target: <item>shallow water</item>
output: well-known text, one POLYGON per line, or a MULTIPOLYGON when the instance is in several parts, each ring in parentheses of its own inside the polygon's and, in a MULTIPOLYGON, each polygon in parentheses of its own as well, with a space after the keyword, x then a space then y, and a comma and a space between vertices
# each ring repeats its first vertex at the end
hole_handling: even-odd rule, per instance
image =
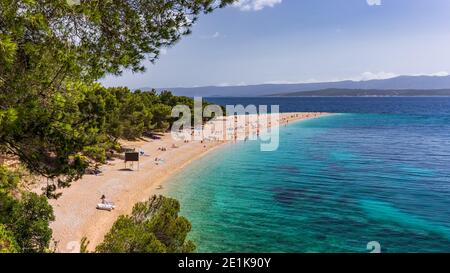
POLYGON ((368 241, 379 241, 383 252, 450 252, 450 116, 443 112, 420 114, 339 114, 295 123, 281 129, 279 150, 275 152, 260 152, 258 142, 242 142, 225 146, 189 166, 172 178, 167 187, 167 194, 178 198, 182 205, 182 212, 193 224, 191 239, 195 241, 200 252, 368 252, 366 248, 368 241))

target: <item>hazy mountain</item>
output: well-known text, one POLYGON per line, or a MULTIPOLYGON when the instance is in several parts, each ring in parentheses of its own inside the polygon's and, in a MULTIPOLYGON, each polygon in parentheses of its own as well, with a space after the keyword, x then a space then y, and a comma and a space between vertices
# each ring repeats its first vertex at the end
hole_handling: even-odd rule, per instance
MULTIPOLYGON (((185 88, 162 88, 157 90, 162 90, 166 89, 171 90, 174 94, 186 96, 221 97, 244 97, 263 96, 292 93, 296 92, 311 91, 329 89, 358 89, 387 90, 414 90, 450 89, 450 76, 400 76, 391 79, 360 81, 346 81, 334 82, 312 83, 290 84, 269 84, 242 86, 229 86, 223 87, 213 86, 185 88)), ((140 88, 146 90, 150 88, 140 88)))
POLYGON ((342 97, 346 96, 359 97, 382 96, 450 96, 450 89, 429 89, 425 90, 413 89, 391 90, 358 89, 326 89, 322 90, 308 91, 304 91, 282 94, 277 94, 273 96, 298 97, 342 97))

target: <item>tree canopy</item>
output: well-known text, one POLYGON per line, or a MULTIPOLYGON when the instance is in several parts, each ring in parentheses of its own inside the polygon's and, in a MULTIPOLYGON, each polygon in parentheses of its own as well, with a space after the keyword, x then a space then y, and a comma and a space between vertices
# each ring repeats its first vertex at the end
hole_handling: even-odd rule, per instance
MULTIPOLYGON (((153 132, 166 130, 171 125, 170 108, 178 103, 193 105, 192 99, 174 96, 169 92, 132 92, 126 88, 105 88, 96 82, 107 74, 119 75, 125 70, 144 71, 143 60, 147 59, 153 62, 157 59, 162 48, 173 46, 182 36, 190 33, 192 26, 200 14, 210 12, 235 1, 228 0, 82 0, 79 5, 72 5, 66 0, 0 0, 0 252, 47 252, 52 233, 48 225, 54 219, 52 207, 47 202, 48 197, 59 197, 55 192, 58 187, 68 187, 72 181, 79 179, 92 162, 105 162, 106 152, 117 147, 117 140, 121 138, 134 139, 153 132), (1 164, 3 156, 19 161, 31 174, 47 178, 49 182, 43 196, 20 189, 21 175, 1 164)), ((181 237, 168 242, 152 233, 142 240, 154 241, 151 248, 141 248, 147 251, 180 251, 190 245, 179 245, 181 237)), ((158 226, 135 226, 124 216, 116 226, 120 230, 125 227, 155 230, 158 226)), ((167 212, 173 219, 169 222, 182 226, 181 235, 189 228, 185 220, 167 212)))
POLYGON ((43 252, 48 251, 50 241, 53 233, 49 227, 49 223, 54 220, 53 209, 48 203, 45 196, 17 189, 17 184, 20 178, 20 173, 9 171, 5 167, 0 165, 0 252, 43 252))
POLYGON ((178 201, 174 199, 161 196, 153 196, 148 201, 136 204, 131 215, 127 216, 120 216, 106 236, 103 242, 96 247, 96 252, 105 253, 187 253, 195 251, 195 246, 193 242, 186 239, 187 235, 191 229, 191 223, 185 218, 178 215, 180 209, 180 205, 178 201))
POLYGON ((65 0, 0 0, 0 150, 17 156, 31 172, 57 181, 56 186, 67 186, 82 175, 90 162, 86 156, 104 154, 109 140, 121 137, 135 138, 154 129, 166 130, 170 123, 170 97, 163 93, 158 101, 153 94, 135 96, 123 88, 106 90, 94 82, 108 74, 120 75, 126 68, 138 72, 145 69, 141 62, 146 58, 153 62, 158 58, 160 49, 174 45, 183 35, 189 34, 193 24, 201 13, 208 13, 234 1, 230 0, 99 0, 81 1, 79 5, 71 5, 65 0))
POLYGON ((19 252, 18 249, 17 243, 16 243, 12 233, 5 228, 4 225, 0 224, 0 253, 15 253, 19 252))

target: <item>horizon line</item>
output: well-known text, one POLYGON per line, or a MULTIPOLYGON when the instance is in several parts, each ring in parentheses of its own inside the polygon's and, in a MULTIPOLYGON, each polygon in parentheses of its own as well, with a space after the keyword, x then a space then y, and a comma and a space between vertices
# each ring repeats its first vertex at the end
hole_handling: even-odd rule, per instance
POLYGON ((402 75, 397 75, 390 77, 385 78, 363 79, 340 79, 336 80, 314 81, 292 82, 285 81, 287 82, 282 81, 278 82, 274 81, 275 82, 256 83, 242 84, 221 84, 185 86, 165 87, 152 87, 146 86, 135 88, 130 88, 133 90, 138 90, 146 88, 149 88, 157 90, 168 89, 175 89, 175 88, 179 89, 202 88, 209 88, 213 87, 217 88, 238 87, 246 87, 266 85, 285 85, 308 84, 333 83, 346 82, 360 82, 379 81, 392 79, 404 77, 430 77, 439 78, 450 77, 449 73, 448 75, 427 74, 421 74, 409 75, 406 74, 402 75))

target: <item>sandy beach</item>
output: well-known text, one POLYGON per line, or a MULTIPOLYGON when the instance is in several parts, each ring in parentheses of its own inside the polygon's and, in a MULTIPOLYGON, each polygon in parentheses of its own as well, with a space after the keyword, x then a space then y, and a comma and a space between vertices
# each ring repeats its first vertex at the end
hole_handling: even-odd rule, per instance
MULTIPOLYGON (((145 151, 145 155, 140 157, 139 170, 136 162, 132 169, 125 168, 124 160, 116 159, 101 167, 102 174, 96 175, 86 175, 80 180, 73 183, 70 188, 64 189, 60 198, 56 200, 49 200, 53 207, 56 219, 51 225, 57 252, 78 252, 81 239, 86 236, 90 242, 88 249, 92 250, 103 240, 104 236, 109 230, 118 216, 130 213, 135 203, 147 200, 152 194, 158 194, 167 179, 185 166, 209 152, 223 145, 232 145, 230 141, 175 141, 169 133, 164 135, 159 139, 145 139, 138 141, 130 142, 124 141, 120 143, 124 145, 145 151), (103 194, 108 200, 115 203, 116 208, 110 212, 95 209, 103 194), (155 158, 163 159, 159 162, 155 162, 155 158), (162 152, 161 147, 167 149, 162 152)), ((280 117, 280 126, 292 122, 325 115, 327 113, 282 113, 280 117)), ((252 132, 251 128, 246 131, 252 132)))

